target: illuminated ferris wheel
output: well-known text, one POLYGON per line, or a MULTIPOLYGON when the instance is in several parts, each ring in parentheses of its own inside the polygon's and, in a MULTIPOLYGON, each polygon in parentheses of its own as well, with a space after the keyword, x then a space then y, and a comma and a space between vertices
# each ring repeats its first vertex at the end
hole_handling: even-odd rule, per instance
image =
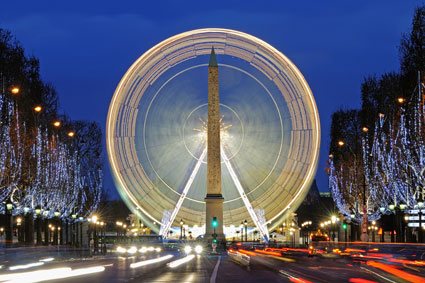
POLYGON ((320 134, 319 118, 315 102, 309 86, 296 66, 280 52, 265 42, 248 34, 232 30, 211 28, 191 31, 174 36, 151 48, 132 65, 120 82, 111 101, 107 122, 107 149, 112 170, 119 192, 128 205, 156 232, 165 235, 172 226, 180 226, 181 219, 187 225, 201 229, 205 222, 206 168, 206 130, 208 126, 207 115, 207 70, 210 51, 213 46, 217 56, 219 72, 222 162, 222 187, 225 230, 248 219, 249 225, 272 230, 297 208, 307 192, 315 174, 319 154, 320 134))

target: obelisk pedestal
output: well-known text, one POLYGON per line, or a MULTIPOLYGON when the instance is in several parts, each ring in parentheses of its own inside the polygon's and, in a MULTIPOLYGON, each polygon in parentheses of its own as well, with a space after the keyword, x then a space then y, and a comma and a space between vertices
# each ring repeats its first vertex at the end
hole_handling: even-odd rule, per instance
POLYGON ((208 69, 208 112, 207 145, 207 195, 205 199, 206 205, 206 230, 205 239, 212 240, 215 233, 217 241, 224 239, 223 228, 223 202, 224 200, 221 193, 221 180, 220 127, 219 100, 219 87, 218 66, 214 50, 212 47, 208 69), (214 228, 212 223, 215 216, 218 225, 214 228))

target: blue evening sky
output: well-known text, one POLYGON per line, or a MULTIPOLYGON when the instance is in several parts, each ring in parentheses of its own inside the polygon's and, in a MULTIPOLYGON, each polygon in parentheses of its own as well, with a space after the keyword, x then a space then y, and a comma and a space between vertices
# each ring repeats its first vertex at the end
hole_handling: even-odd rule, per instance
MULTIPOLYGON (((61 109, 73 119, 98 121, 105 130, 107 110, 115 88, 124 73, 136 59, 151 47, 170 36, 193 29, 209 27, 229 28, 251 34, 269 43, 289 57, 302 72, 313 91, 320 114, 322 129, 321 156, 316 178, 320 191, 328 191, 327 177, 324 171, 326 164, 329 140, 330 117, 333 112, 341 107, 356 108, 360 106, 360 85, 364 77, 370 74, 382 74, 399 68, 398 47, 402 33, 409 30, 414 9, 422 1, 362 1, 164 1, 52 1, 48 0, 34 1, 3 1, 0 10, 0 27, 10 30, 22 44, 28 54, 33 54, 40 59, 43 79, 53 84, 59 93, 61 109)), ((114 198, 118 198, 109 172, 107 159, 105 155, 105 187, 114 198)))

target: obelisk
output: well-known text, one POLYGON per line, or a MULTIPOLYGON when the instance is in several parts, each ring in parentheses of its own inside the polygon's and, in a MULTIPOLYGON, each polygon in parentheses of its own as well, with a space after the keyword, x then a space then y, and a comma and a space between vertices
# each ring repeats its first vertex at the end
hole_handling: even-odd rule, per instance
POLYGON ((207 194, 205 199, 206 205, 206 230, 205 239, 210 240, 214 238, 214 233, 215 231, 217 241, 224 238, 223 229, 223 202, 224 200, 221 193, 221 174, 220 139, 220 125, 219 102, 219 83, 218 66, 214 50, 212 47, 208 69, 208 117, 207 140, 207 194), (217 222, 217 226, 213 228, 213 222, 214 216, 217 222))

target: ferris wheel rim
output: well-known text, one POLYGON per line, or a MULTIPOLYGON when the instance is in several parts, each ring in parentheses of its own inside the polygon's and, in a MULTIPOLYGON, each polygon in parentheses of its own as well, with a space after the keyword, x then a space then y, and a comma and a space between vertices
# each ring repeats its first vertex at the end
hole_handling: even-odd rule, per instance
POLYGON ((299 195, 305 190, 307 185, 311 182, 317 168, 318 158, 318 154, 320 146, 320 122, 316 105, 311 91, 307 83, 299 70, 286 56, 270 45, 262 40, 248 34, 233 30, 217 28, 210 28, 208 29, 200 29, 186 32, 176 35, 165 40, 151 48, 135 61, 123 77, 115 90, 108 113, 106 134, 108 154, 110 161, 114 177, 125 192, 134 206, 144 213, 148 217, 154 221, 160 222, 148 212, 143 209, 138 203, 136 198, 133 194, 127 187, 124 180, 119 173, 115 158, 111 152, 113 152, 113 143, 112 134, 114 127, 112 124, 113 112, 116 111, 116 102, 118 94, 122 89, 124 85, 128 80, 130 76, 137 72, 136 68, 140 63, 164 44, 169 44, 175 39, 195 34, 220 32, 224 33, 233 34, 260 44, 274 55, 279 57, 284 60, 291 70, 295 72, 296 76, 300 81, 306 95, 307 100, 314 114, 312 119, 314 126, 313 130, 314 134, 313 156, 310 158, 311 164, 301 185, 289 204, 276 215, 266 222, 270 223, 275 219, 284 213, 294 202, 299 195))

